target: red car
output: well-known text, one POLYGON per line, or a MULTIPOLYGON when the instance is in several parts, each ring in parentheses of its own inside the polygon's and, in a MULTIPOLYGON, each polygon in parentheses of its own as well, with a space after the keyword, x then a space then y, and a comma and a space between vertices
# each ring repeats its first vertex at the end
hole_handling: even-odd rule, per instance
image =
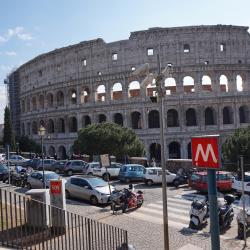
MULTIPOLYGON (((189 180, 189 187, 190 187, 199 191, 207 192, 208 190, 208 178, 206 170, 201 172, 196 172, 192 174, 189 180)), ((232 188, 232 180, 231 175, 229 172, 221 171, 217 171, 216 174, 217 191, 230 191, 232 188)))

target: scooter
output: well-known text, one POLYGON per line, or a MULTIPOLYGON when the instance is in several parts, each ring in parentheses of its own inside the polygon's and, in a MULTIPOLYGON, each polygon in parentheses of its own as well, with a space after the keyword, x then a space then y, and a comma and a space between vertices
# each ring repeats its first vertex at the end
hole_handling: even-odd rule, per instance
POLYGON ((183 174, 178 175, 178 173, 173 181, 173 185, 177 188, 181 185, 187 184, 188 180, 188 176, 183 174))

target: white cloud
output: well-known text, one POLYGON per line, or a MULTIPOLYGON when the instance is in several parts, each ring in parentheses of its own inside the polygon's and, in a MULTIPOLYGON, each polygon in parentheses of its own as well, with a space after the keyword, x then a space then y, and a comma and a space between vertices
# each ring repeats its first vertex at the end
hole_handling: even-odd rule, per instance
POLYGON ((4 53, 8 56, 16 56, 18 54, 14 51, 7 51, 4 53))
POLYGON ((0 65, 0 71, 9 71, 13 68, 10 66, 4 65, 0 65))
POLYGON ((4 43, 5 42, 9 41, 10 39, 15 37, 19 39, 24 41, 28 41, 33 39, 33 36, 29 33, 25 31, 24 27, 18 26, 17 27, 9 29, 8 30, 5 35, 0 36, 0 42, 4 43))

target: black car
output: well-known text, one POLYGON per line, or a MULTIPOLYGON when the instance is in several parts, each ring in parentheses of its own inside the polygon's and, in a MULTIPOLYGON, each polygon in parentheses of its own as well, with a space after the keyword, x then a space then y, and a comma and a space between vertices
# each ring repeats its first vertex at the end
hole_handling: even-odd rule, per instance
POLYGON ((30 167, 34 169, 37 169, 37 167, 39 163, 41 160, 40 158, 34 158, 30 160, 29 160, 23 164, 23 167, 27 167, 26 168, 30 167))
POLYGON ((8 178, 8 173, 9 173, 8 169, 6 165, 0 165, 0 181, 6 181, 8 178))

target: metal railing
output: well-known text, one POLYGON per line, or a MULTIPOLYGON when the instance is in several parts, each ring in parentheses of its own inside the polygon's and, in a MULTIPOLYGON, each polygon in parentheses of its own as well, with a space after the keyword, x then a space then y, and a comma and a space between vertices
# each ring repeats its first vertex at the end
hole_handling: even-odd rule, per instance
POLYGON ((12 192, 5 189, 0 189, 0 245, 10 247, 17 249, 33 249, 60 250, 64 249, 75 250, 110 250, 114 249, 119 250, 128 250, 128 242, 127 231, 122 229, 87 218, 46 204, 23 195, 12 192))

